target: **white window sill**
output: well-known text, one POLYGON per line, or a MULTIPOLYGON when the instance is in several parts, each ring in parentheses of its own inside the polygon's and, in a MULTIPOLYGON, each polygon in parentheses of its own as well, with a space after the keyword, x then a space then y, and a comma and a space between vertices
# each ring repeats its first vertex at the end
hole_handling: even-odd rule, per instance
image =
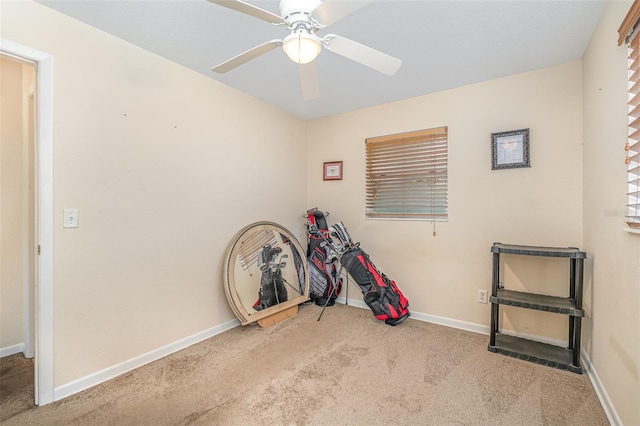
POLYGON ((640 234, 640 228, 636 228, 626 227, 622 229, 624 230, 623 231, 634 234, 640 234))

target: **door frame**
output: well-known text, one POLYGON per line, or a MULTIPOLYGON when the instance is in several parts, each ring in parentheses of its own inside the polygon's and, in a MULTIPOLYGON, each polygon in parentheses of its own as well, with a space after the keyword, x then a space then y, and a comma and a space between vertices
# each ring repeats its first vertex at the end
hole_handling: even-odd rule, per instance
POLYGON ((0 52, 35 63, 36 71, 36 154, 35 164, 37 177, 37 224, 37 228, 40 251, 36 264, 38 281, 36 285, 36 306, 35 319, 36 323, 35 374, 35 405, 45 405, 54 401, 54 368, 53 335, 54 331, 53 298, 53 227, 54 223, 53 196, 53 55, 4 39, 0 37, 0 52))

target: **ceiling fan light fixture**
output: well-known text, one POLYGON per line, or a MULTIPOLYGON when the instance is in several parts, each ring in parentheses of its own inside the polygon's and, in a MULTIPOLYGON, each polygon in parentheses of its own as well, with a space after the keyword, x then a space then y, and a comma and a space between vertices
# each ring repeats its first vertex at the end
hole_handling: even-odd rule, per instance
POLYGON ((291 60, 299 64, 305 64, 313 61, 317 57, 321 50, 321 44, 317 37, 305 32, 294 32, 286 37, 283 42, 283 48, 284 50, 291 60))

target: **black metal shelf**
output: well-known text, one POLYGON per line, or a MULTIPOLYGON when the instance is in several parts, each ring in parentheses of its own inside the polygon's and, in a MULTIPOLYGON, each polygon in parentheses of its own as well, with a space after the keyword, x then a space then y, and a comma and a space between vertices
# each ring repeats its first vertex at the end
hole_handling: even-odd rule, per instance
POLYGON ((553 257, 560 257, 578 259, 586 259, 586 253, 576 248, 567 248, 545 247, 529 246, 494 243, 491 250, 494 253, 540 256, 553 257))
POLYGON ((495 337, 495 345, 488 347, 489 351, 528 361, 558 369, 570 371, 575 373, 582 374, 582 367, 573 365, 573 350, 566 348, 522 338, 503 334, 497 333, 495 337))
POLYGON ((579 317, 584 317, 584 310, 576 308, 576 302, 572 298, 551 296, 539 294, 529 293, 503 289, 497 289, 497 296, 490 296, 490 302, 505 305, 530 309, 579 317))
POLYGON ((490 339, 488 350, 494 352, 544 365, 581 374, 580 356, 581 334, 581 319, 584 315, 582 304, 583 272, 586 253, 574 247, 563 248, 528 246, 494 243, 491 249, 493 256, 491 307, 491 320, 490 339), (569 262, 569 297, 561 297, 508 290, 500 285, 501 254, 567 258, 569 262), (499 305, 510 306, 567 315, 569 319, 568 344, 566 348, 499 333, 499 305))

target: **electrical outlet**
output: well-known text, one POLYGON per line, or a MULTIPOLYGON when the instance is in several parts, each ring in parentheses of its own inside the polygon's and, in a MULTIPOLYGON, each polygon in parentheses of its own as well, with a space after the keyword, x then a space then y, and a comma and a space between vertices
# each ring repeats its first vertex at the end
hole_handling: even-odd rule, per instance
POLYGON ((486 304, 488 301, 488 291, 486 290, 479 289, 477 295, 477 302, 480 303, 486 304))

